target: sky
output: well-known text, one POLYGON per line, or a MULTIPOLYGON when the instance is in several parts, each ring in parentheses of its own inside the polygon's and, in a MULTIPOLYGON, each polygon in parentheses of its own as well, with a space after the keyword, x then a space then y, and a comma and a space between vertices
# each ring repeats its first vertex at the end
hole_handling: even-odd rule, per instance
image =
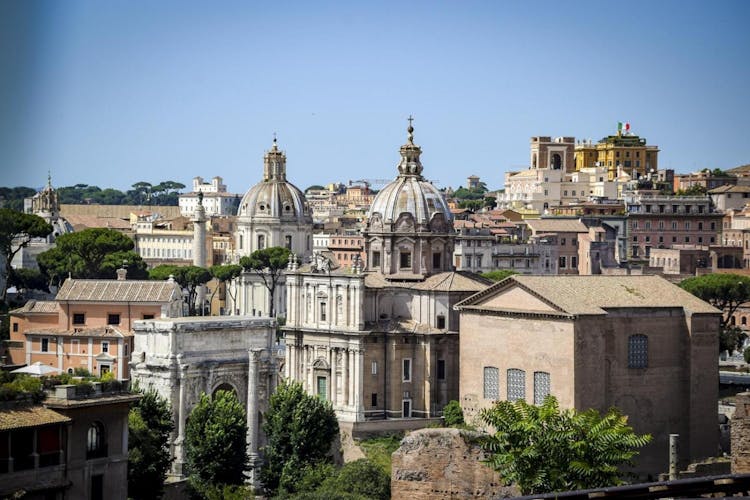
POLYGON ((396 177, 400 146, 406 141, 407 116, 414 116, 415 142, 422 147, 423 174, 441 187, 466 185, 466 176, 477 175, 492 189, 502 187, 505 171, 528 168, 530 136, 544 135, 598 140, 616 131, 617 121, 630 122, 632 132, 661 147, 659 166, 686 173, 708 167, 725 169, 750 163, 750 142, 744 129, 750 113, 750 1, 512 1, 253 1, 7 0, 0 3, 0 186, 44 186, 49 171, 56 187, 82 183, 125 190, 137 182, 177 181, 190 186, 194 176, 221 176, 231 192, 242 193, 262 179, 263 153, 270 148, 274 132, 287 156, 287 178, 299 187, 362 179, 390 179, 396 177))

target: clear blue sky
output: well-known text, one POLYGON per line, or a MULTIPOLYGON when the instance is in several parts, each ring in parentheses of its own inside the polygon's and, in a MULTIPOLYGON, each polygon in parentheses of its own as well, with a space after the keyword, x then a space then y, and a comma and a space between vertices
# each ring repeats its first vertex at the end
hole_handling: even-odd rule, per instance
POLYGON ((288 178, 300 187, 350 179, 394 177, 409 113, 415 115, 415 141, 422 146, 426 177, 457 188, 473 173, 494 189, 502 185, 504 171, 528 165, 528 141, 533 134, 598 139, 615 131, 617 121, 630 121, 633 131, 661 148, 660 166, 685 172, 706 167, 729 168, 750 162, 747 128, 750 112, 750 1, 560 1, 298 2, 76 1, 0 1, 0 186, 42 186, 50 169, 56 187, 78 183, 126 189, 135 182, 175 180, 189 185, 193 176, 222 176, 232 192, 243 192, 262 178, 262 157, 275 131, 288 158, 288 178))

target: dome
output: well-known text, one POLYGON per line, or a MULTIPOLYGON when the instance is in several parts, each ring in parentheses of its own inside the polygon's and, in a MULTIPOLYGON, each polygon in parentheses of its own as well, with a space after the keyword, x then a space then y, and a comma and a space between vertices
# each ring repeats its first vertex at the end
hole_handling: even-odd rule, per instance
POLYGON ((249 189, 241 200, 238 212, 239 218, 261 219, 265 220, 273 219, 301 223, 311 223, 311 214, 305 197, 301 190, 286 180, 286 158, 284 153, 278 149, 275 138, 273 147, 264 157, 264 179, 249 189))
POLYGON ((379 218, 382 223, 388 224, 396 222, 403 213, 411 214, 416 225, 421 226, 428 226, 436 214, 441 214, 445 222, 452 222, 452 215, 445 199, 438 189, 421 175, 423 168, 420 161, 421 148, 413 143, 413 128, 410 124, 408 131, 408 143, 400 147, 401 159, 398 166, 399 174, 397 178, 382 189, 376 196, 370 208, 369 215, 370 220, 379 218))

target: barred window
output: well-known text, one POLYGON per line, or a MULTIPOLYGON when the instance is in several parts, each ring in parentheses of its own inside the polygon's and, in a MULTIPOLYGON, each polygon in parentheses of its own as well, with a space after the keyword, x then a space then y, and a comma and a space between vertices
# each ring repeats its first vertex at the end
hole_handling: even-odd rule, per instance
POLYGON ((507 400, 510 401, 521 399, 525 400, 525 371, 518 369, 507 369, 507 400))
POLYGON ((648 368, 648 336, 640 334, 630 335, 628 341, 628 368, 648 368))
POLYGON ((550 394, 550 374, 546 372, 534 372, 534 405, 541 405, 546 397, 550 394))
POLYGON ((484 367, 484 399, 497 400, 499 397, 499 369, 495 367, 484 367))

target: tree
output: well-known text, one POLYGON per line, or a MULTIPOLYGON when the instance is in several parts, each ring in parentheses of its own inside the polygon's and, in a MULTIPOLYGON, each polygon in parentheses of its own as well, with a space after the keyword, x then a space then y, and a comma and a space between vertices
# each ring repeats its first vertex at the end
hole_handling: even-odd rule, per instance
MULTIPOLYGON (((39 216, 15 211, 7 208, 0 208, 0 258, 4 258, 4 275, 6 280, 10 278, 13 258, 21 249, 27 247, 33 238, 42 238, 47 236, 53 231, 52 226, 47 223, 39 216)), ((2 286, 0 292, 0 302, 5 303, 7 295, 7 287, 2 286)))
POLYGON ((128 495, 136 500, 145 499, 158 499, 162 497, 164 484, 172 459, 170 455, 169 443, 170 435, 174 427, 171 410, 168 401, 160 396, 152 389, 143 394, 139 402, 130 410, 128 422, 129 426, 128 451, 128 495))
POLYGON ((221 285, 226 287, 226 291, 234 300, 234 295, 228 283, 240 275, 242 271, 242 266, 234 264, 229 264, 227 265, 215 265, 210 267, 209 271, 212 277, 216 279, 218 283, 211 295, 209 303, 212 303, 215 294, 221 285))
POLYGON ((275 317, 274 299, 275 291, 278 281, 281 276, 283 270, 286 269, 289 259, 291 253, 289 249, 282 247, 271 247, 254 251, 250 256, 243 256, 240 260, 240 264, 245 270, 252 271, 262 279, 265 286, 269 291, 269 316, 275 317))
POLYGON ((153 280, 165 280, 172 276, 177 283, 187 292, 187 296, 188 314, 192 316, 196 315, 200 307, 201 311, 204 304, 196 304, 198 292, 198 287, 205 285, 211 278, 211 274, 207 269, 197 266, 187 266, 161 265, 154 268, 149 271, 149 278, 153 280))
POLYGON ((227 485, 242 485, 245 479, 244 474, 248 467, 246 448, 247 427, 245 411, 233 391, 218 391, 213 398, 203 393, 199 402, 191 412, 187 423, 185 443, 186 463, 190 482, 199 491, 207 486, 216 487, 227 485))
POLYGON ((541 406, 530 405, 521 399, 514 401, 496 401, 492 407, 480 411, 481 421, 496 430, 484 440, 483 447, 489 454, 486 462, 499 472, 505 484, 516 484, 524 495, 580 489, 597 488, 621 484, 619 466, 633 464, 633 459, 638 453, 637 449, 651 441, 651 435, 636 435, 627 422, 627 418, 614 408, 603 415, 592 409, 582 412, 571 409, 561 411, 555 398, 549 395, 541 406))
POLYGON ((276 492, 282 482, 287 486, 293 483, 287 477, 292 476, 298 479, 303 464, 313 465, 329 461, 328 455, 332 442, 338 431, 338 423, 330 403, 307 394, 300 383, 293 381, 282 381, 270 399, 268 412, 264 415, 263 430, 267 437, 267 446, 263 447, 266 460, 261 471, 261 480, 266 490, 271 493, 276 492))
POLYGON ((726 329, 738 307, 750 300, 750 277, 733 274, 715 273, 689 278, 682 281, 679 286, 699 298, 709 303, 724 313, 720 325, 722 330, 726 329))
POLYGON ((494 270, 486 272, 479 274, 483 277, 492 281, 497 282, 501 281, 509 276, 519 274, 515 271, 509 270, 494 270))
POLYGON ((360 459, 346 463, 337 473, 332 475, 323 482, 317 492, 328 494, 327 498, 334 498, 342 494, 350 494, 357 498, 363 498, 377 500, 388 500, 390 496, 390 477, 383 468, 366 459, 360 459))
POLYGON ((444 407, 443 412, 444 422, 446 426, 456 426, 464 424, 464 416, 462 408, 459 402, 455 400, 452 400, 444 407))
POLYGON ((92 228, 78 232, 63 234, 56 239, 56 247, 40 254, 37 259, 40 267, 45 274, 50 277, 50 282, 62 282, 69 272, 73 278, 92 279, 115 279, 116 271, 124 265, 128 272, 128 278, 135 279, 143 279, 147 277, 146 266, 141 257, 133 250, 134 244, 132 240, 120 232, 105 228, 92 228))
POLYGON ((15 286, 19 292, 23 292, 33 290, 38 290, 46 292, 49 292, 48 281, 45 275, 38 270, 34 269, 21 268, 17 269, 12 269, 8 281, 8 286, 15 286))

